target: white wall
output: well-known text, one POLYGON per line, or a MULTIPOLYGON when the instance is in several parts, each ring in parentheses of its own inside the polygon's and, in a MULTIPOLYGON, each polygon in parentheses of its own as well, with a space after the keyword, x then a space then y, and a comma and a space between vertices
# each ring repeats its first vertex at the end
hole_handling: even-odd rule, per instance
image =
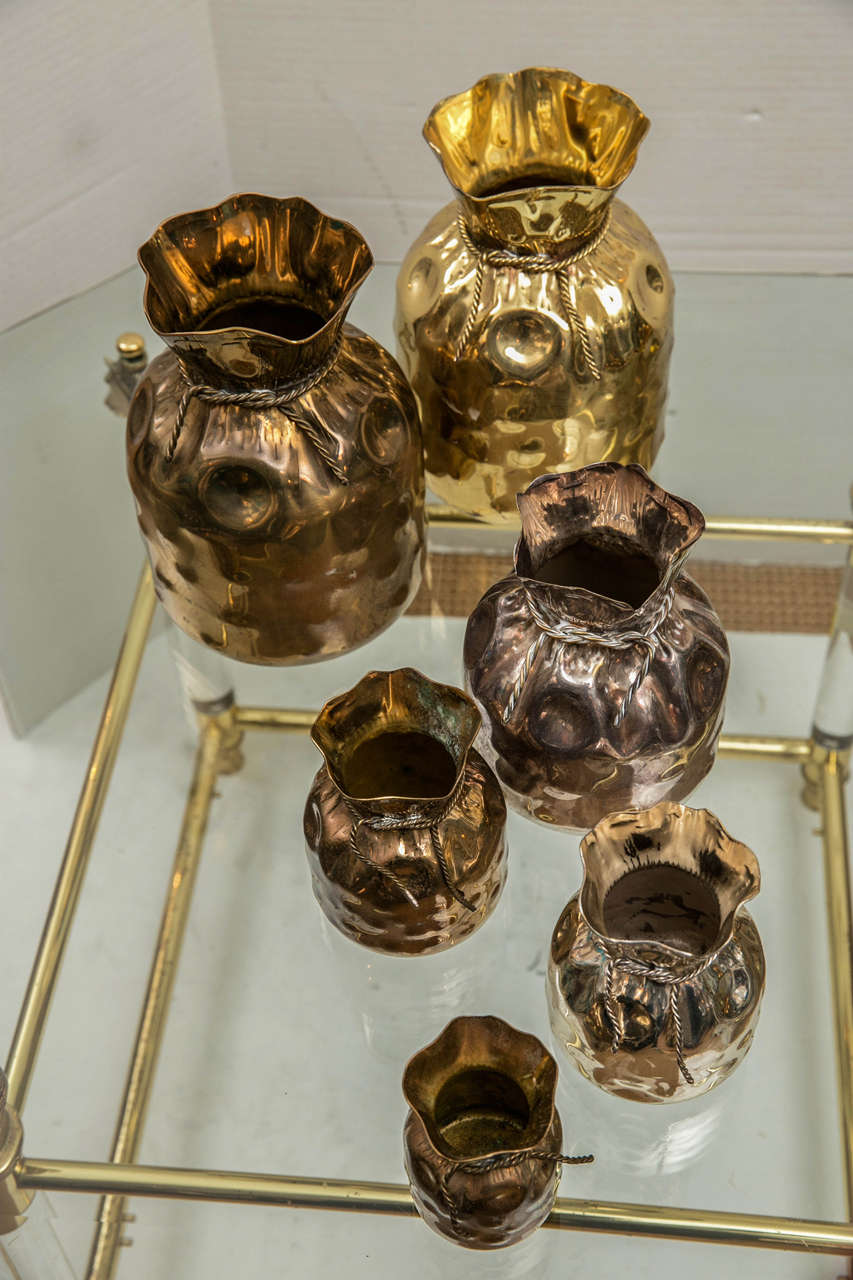
POLYGON ((207 4, 200 0, 5 0, 0 5, 2 172, 0 198, 0 329, 12 325, 129 267, 138 246, 167 214, 215 200, 232 185, 207 4))
POLYGON ((668 0, 426 0, 352 0, 307 4, 286 0, 210 0, 235 184, 278 194, 303 194, 361 227, 380 261, 398 261, 425 221, 451 195, 439 167, 419 132, 434 101, 470 85, 482 74, 537 64, 565 66, 587 79, 608 82, 633 95, 653 123, 624 194, 651 226, 676 269, 805 272, 853 271, 853 154, 849 140, 850 88, 853 71, 853 7, 848 0, 717 0, 716 4, 668 0))

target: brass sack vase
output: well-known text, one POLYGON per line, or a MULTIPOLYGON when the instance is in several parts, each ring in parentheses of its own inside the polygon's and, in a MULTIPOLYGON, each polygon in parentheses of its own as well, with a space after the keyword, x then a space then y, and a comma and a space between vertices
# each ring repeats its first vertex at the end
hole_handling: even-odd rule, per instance
POLYGON ((656 486, 639 466, 610 463, 538 479, 518 499, 523 528, 515 552, 515 572, 489 588, 469 618, 464 653, 467 684, 484 718, 478 747, 496 772, 510 803, 523 813, 551 824, 586 829, 611 812, 686 797, 711 768, 721 726, 730 655, 723 629, 705 593, 682 571, 683 559, 705 526, 698 508, 656 486))
POLYGON ((547 987, 554 1038, 581 1073, 607 1091, 628 1099, 650 1102, 678 1101, 705 1093, 730 1075, 751 1046, 764 987, 765 963, 759 932, 743 905, 760 891, 758 860, 748 848, 731 837, 712 813, 666 802, 651 809, 610 815, 584 838, 581 848, 585 874, 581 890, 564 909, 552 937, 547 987))
POLYGON ((561 1157, 562 1127, 555 1105, 557 1070, 555 1060, 536 1037, 520 1032, 499 1018, 486 1016, 454 1018, 437 1039, 410 1059, 403 1077, 403 1093, 410 1108, 404 1127, 404 1158, 412 1195, 420 1216, 435 1232, 469 1249, 492 1249, 518 1243, 543 1223, 554 1205, 561 1163, 587 1163, 591 1157, 561 1157))
POLYGON ((646 225, 615 194, 632 169, 649 121, 628 95, 554 68, 530 68, 511 74, 486 76, 469 89, 437 103, 423 129, 457 197, 436 215, 413 244, 398 275, 396 326, 399 358, 412 383, 421 410, 429 487, 447 504, 493 522, 515 518, 515 495, 539 475, 608 460, 651 466, 662 440, 668 370, 673 338, 673 285, 664 257, 646 225))
POLYGON ((325 761, 314 780, 305 808, 304 831, 315 896, 329 922, 351 939, 379 951, 403 956, 442 951, 472 934, 493 912, 506 880, 505 803, 497 779, 473 746, 481 719, 471 700, 459 690, 434 682, 411 668, 367 674, 352 690, 326 703, 310 732, 325 761))
POLYGON ((269 664, 306 663, 345 652, 371 639, 406 609, 419 583, 424 538, 422 446, 416 405, 395 360, 373 339, 344 321, 354 295, 372 267, 372 253, 350 224, 326 216, 307 201, 243 193, 211 208, 170 218, 139 251, 146 277, 145 310, 149 323, 170 349, 153 359, 135 392, 127 424, 128 471, 160 601, 176 624, 194 639, 242 661, 269 664))

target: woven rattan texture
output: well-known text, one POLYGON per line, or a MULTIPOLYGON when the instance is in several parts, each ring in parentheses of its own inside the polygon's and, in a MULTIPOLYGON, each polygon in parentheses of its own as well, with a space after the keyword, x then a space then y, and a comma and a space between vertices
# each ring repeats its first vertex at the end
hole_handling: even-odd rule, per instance
MULTIPOLYGON (((727 630, 774 632, 825 633, 829 630, 840 585, 840 569, 778 564, 750 565, 692 559, 689 571, 708 593, 727 630)), ((409 612, 415 614, 432 614, 467 617, 487 588, 510 571, 510 563, 502 557, 470 554, 434 553, 429 556, 424 582, 409 612)))

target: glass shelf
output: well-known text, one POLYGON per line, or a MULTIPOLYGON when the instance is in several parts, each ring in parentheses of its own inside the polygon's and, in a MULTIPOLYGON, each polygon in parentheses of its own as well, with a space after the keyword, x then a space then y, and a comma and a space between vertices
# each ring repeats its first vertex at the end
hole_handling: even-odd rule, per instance
MULTIPOLYGON (((510 877, 498 910, 474 937, 438 957, 391 959, 357 947, 328 927, 312 896, 302 837, 302 809, 320 758, 305 731, 247 733, 243 769, 218 781, 138 1163, 402 1184, 400 1075, 405 1061, 457 1013, 495 1013, 550 1043, 544 985, 547 946, 558 915, 581 881, 578 837, 509 816, 510 877)), ((802 804, 799 764, 748 758, 721 758, 689 802, 710 808, 759 855, 763 891, 751 906, 768 956, 767 990, 753 1048, 730 1080, 698 1102, 652 1107, 611 1099, 562 1063, 558 1100, 569 1152, 595 1152, 595 1165, 563 1170, 560 1197, 832 1221, 846 1218, 839 1128, 830 967, 818 816, 802 804)), ((193 735, 182 707, 166 636, 150 640, 25 1118, 25 1154, 79 1160, 105 1160, 192 767, 193 735)), ((743 1277, 831 1278, 844 1268, 840 1258, 549 1230, 501 1254, 477 1255, 446 1244, 417 1221, 360 1214, 135 1199, 128 1206, 137 1219, 123 1228, 134 1247, 120 1249, 119 1278, 301 1275, 397 1276, 403 1264, 415 1276, 557 1277, 571 1267, 709 1278, 736 1265, 743 1277)), ((273 671, 226 663, 210 677, 234 684, 239 704, 317 709, 327 697, 350 687, 367 669, 411 665, 440 680, 460 684, 463 617, 409 616, 357 653, 313 667, 273 671)), ((735 633, 726 734, 806 735, 826 647, 826 637, 735 633)), ((52 1193, 60 1235, 79 1276, 84 1275, 95 1200, 52 1193)), ((79 742, 104 690, 96 684, 58 713, 64 734, 79 742)))

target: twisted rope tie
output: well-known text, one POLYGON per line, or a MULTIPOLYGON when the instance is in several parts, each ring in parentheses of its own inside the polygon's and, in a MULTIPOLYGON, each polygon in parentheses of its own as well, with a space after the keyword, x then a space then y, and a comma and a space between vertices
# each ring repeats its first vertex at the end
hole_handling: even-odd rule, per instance
POLYGON ((358 847, 358 836, 363 826, 375 831, 390 830, 429 830, 432 847, 445 889, 466 910, 473 913, 476 909, 474 905, 453 883, 438 828, 456 804, 465 776, 464 771, 444 807, 434 819, 427 820, 416 814, 409 816, 387 815, 359 816, 350 809, 355 820, 350 832, 349 847, 354 856, 361 862, 388 880, 416 908, 419 900, 398 875, 389 868, 378 864, 358 847))
POLYGON ((179 364, 180 375, 184 383, 184 390, 178 405, 175 423, 165 453, 167 463, 173 462, 190 402, 194 398, 213 405, 237 405, 255 408, 276 408, 284 410, 291 421, 306 435, 334 477, 344 486, 348 483, 346 472, 337 457, 337 441, 325 427, 287 409, 289 403, 303 395, 320 381, 334 364, 340 349, 340 339, 330 351, 320 366, 304 377, 275 390, 261 388, 234 392, 204 384, 192 382, 183 364, 179 364))
POLYGON ((620 1048, 624 1035, 619 1023, 617 1004, 613 991, 616 972, 621 971, 645 978, 669 989, 669 1001, 668 1016, 673 1035, 673 1046, 680 1074, 689 1085, 696 1083, 684 1060, 683 1029, 679 1005, 681 984, 697 976, 711 963, 713 956, 701 960, 686 971, 676 975, 667 968, 649 963, 614 956, 608 951, 608 962, 605 974, 604 1003, 613 1032, 612 1053, 620 1048))
POLYGON ((502 722, 507 723, 515 711, 532 668, 546 637, 564 644, 594 644, 607 649, 618 650, 641 646, 643 650, 642 660, 633 675, 614 715, 613 722, 616 728, 622 723, 638 690, 647 676, 658 645, 660 628, 669 616, 673 603, 677 576, 683 564, 684 557, 679 557, 670 564, 661 583, 666 587, 660 602, 644 629, 627 629, 614 636, 566 619, 553 622, 546 618, 526 583, 521 586, 528 612, 538 631, 537 636, 528 648, 502 714, 502 722))
POLYGON ((457 344, 456 354, 459 359, 468 343, 479 315, 486 264, 496 269, 510 268, 536 274, 552 272, 556 275, 562 308, 573 338, 580 346, 587 369, 594 379, 601 379, 601 369, 594 355, 586 328, 572 299, 571 268, 594 251, 607 233, 610 221, 609 208, 601 225, 593 237, 569 255, 522 254, 511 250, 491 249, 477 245, 461 212, 457 218, 458 231, 466 249, 476 260, 474 289, 467 317, 457 344))
POLYGON ((452 1168, 439 1183, 441 1194, 453 1225, 458 1228, 460 1215, 456 1200, 451 1194, 448 1184, 449 1178, 461 1171, 475 1175, 514 1167, 529 1160, 553 1163, 556 1169, 564 1165, 580 1165, 594 1162, 594 1155, 572 1156, 541 1151, 526 1151, 520 1150, 477 1159, 455 1159, 452 1168))

